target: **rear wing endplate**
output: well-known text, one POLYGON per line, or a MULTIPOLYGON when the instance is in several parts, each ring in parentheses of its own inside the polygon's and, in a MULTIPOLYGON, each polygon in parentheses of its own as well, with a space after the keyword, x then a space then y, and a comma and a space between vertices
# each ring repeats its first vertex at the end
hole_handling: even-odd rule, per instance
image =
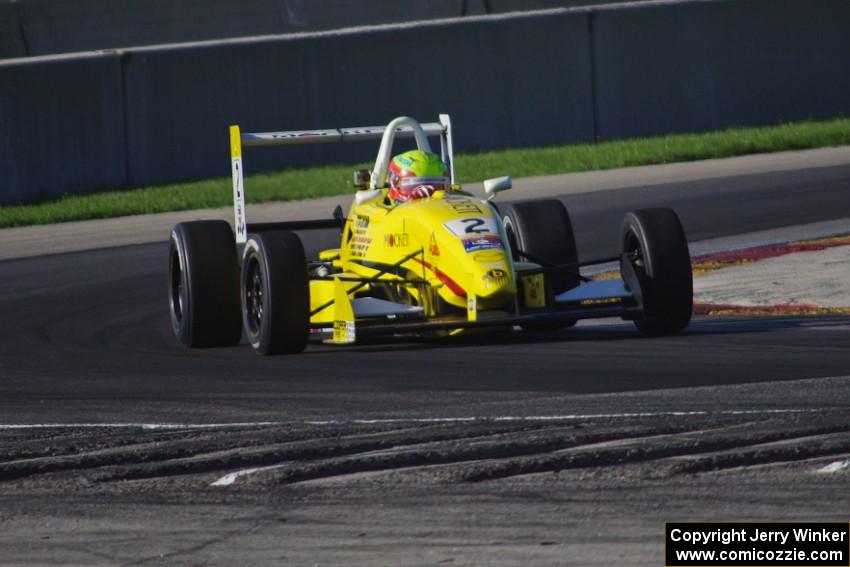
POLYGON ((307 144, 380 140, 382 141, 371 179, 372 188, 383 188, 386 182, 387 170, 393 140, 399 138, 415 138, 419 149, 430 151, 429 137, 440 137, 441 158, 448 165, 451 183, 455 184, 455 177, 451 120, 448 114, 440 114, 438 122, 420 124, 411 117, 398 117, 385 126, 376 126, 315 130, 248 133, 242 133, 237 125, 230 126, 230 141, 235 231, 236 243, 243 244, 247 241, 247 226, 242 155, 242 147, 307 144))

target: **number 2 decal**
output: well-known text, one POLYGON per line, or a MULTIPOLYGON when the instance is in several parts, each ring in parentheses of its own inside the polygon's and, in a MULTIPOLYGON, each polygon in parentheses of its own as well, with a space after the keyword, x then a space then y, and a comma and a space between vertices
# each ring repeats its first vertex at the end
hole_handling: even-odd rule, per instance
POLYGON ((469 218, 460 220, 466 224, 465 233, 468 234, 472 234, 487 233, 489 229, 485 228, 480 228, 485 224, 484 219, 478 218, 469 218))
POLYGON ((445 223, 445 227, 456 236, 491 234, 498 234, 498 227, 495 219, 489 218, 469 217, 467 218, 461 218, 452 220, 445 223))

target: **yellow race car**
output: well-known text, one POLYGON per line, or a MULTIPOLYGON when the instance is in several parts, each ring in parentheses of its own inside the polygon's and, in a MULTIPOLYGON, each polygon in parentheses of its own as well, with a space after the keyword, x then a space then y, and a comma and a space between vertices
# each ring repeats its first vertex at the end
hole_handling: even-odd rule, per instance
POLYGON ((583 318, 618 317, 634 321, 640 331, 650 334, 679 332, 689 324, 692 310, 692 278, 689 251, 682 225, 674 212, 667 208, 645 209, 626 214, 622 227, 620 255, 579 263, 569 215, 560 200, 546 199, 516 202, 499 210, 492 199, 513 185, 509 176, 485 181, 486 200, 473 196, 455 183, 451 119, 441 114, 438 122, 421 124, 409 117, 397 117, 385 127, 258 133, 242 133, 237 125, 230 128, 234 205, 234 227, 223 221, 182 222, 172 229, 169 250, 169 302, 172 328, 177 339, 189 348, 238 344, 243 334, 259 354, 300 353, 312 337, 333 344, 351 344, 363 337, 381 335, 451 336, 483 328, 545 331, 566 327, 583 318), (338 206, 329 219, 267 223, 247 223, 241 149, 252 146, 381 140, 373 170, 354 172, 355 198, 346 217, 338 206), (430 137, 438 137, 446 184, 433 183, 424 198, 401 200, 394 198, 388 180, 398 182, 390 165, 395 141, 413 138, 419 153, 431 156, 430 137), (308 259, 296 230, 339 229, 340 245, 308 259), (618 261, 622 277, 594 280, 581 274, 581 267, 618 261))

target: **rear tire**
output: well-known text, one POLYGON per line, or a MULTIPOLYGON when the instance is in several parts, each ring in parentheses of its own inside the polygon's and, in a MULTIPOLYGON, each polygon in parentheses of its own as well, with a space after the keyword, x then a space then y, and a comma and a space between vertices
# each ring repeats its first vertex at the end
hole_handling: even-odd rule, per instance
POLYGON ((693 308, 693 292, 692 273, 687 239, 679 218, 673 210, 668 208, 653 208, 630 212, 625 216, 621 231, 622 251, 627 254, 636 256, 632 263, 641 286, 643 314, 633 321, 641 333, 654 335, 675 333, 682 330, 689 324, 693 308))
MULTIPOLYGON (((518 202, 507 207, 503 216, 503 224, 515 261, 541 261, 551 265, 577 263, 578 257, 574 234, 568 212, 562 202, 556 199, 542 199, 531 201, 518 202), (521 252, 525 252, 529 256, 524 256, 521 252)), ((545 274, 547 297, 555 296, 579 285, 581 280, 577 275, 563 272, 545 274)), ((523 329, 531 331, 551 331, 574 325, 575 320, 567 320, 523 325, 523 329)))
POLYGON ((170 239, 168 272, 170 317, 173 334, 182 344, 190 348, 234 345, 240 342, 242 328, 240 312, 238 263, 234 235, 228 223, 224 221, 195 221, 179 223, 173 228, 170 239))
POLYGON ((249 235, 243 254, 241 282, 241 293, 243 324, 250 343, 258 354, 293 354, 305 350, 309 336, 309 282, 304 248, 298 236, 291 232, 276 231, 249 235))

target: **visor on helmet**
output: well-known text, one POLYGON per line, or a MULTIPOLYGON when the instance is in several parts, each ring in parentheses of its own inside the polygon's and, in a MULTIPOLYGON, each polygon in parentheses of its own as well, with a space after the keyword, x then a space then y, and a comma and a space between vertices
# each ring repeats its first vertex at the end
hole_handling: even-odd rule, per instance
POLYGON ((400 179, 399 188, 400 192, 405 194, 420 186, 427 186, 431 187, 433 191, 443 190, 444 191, 449 189, 449 181, 447 177, 403 177, 400 179))

